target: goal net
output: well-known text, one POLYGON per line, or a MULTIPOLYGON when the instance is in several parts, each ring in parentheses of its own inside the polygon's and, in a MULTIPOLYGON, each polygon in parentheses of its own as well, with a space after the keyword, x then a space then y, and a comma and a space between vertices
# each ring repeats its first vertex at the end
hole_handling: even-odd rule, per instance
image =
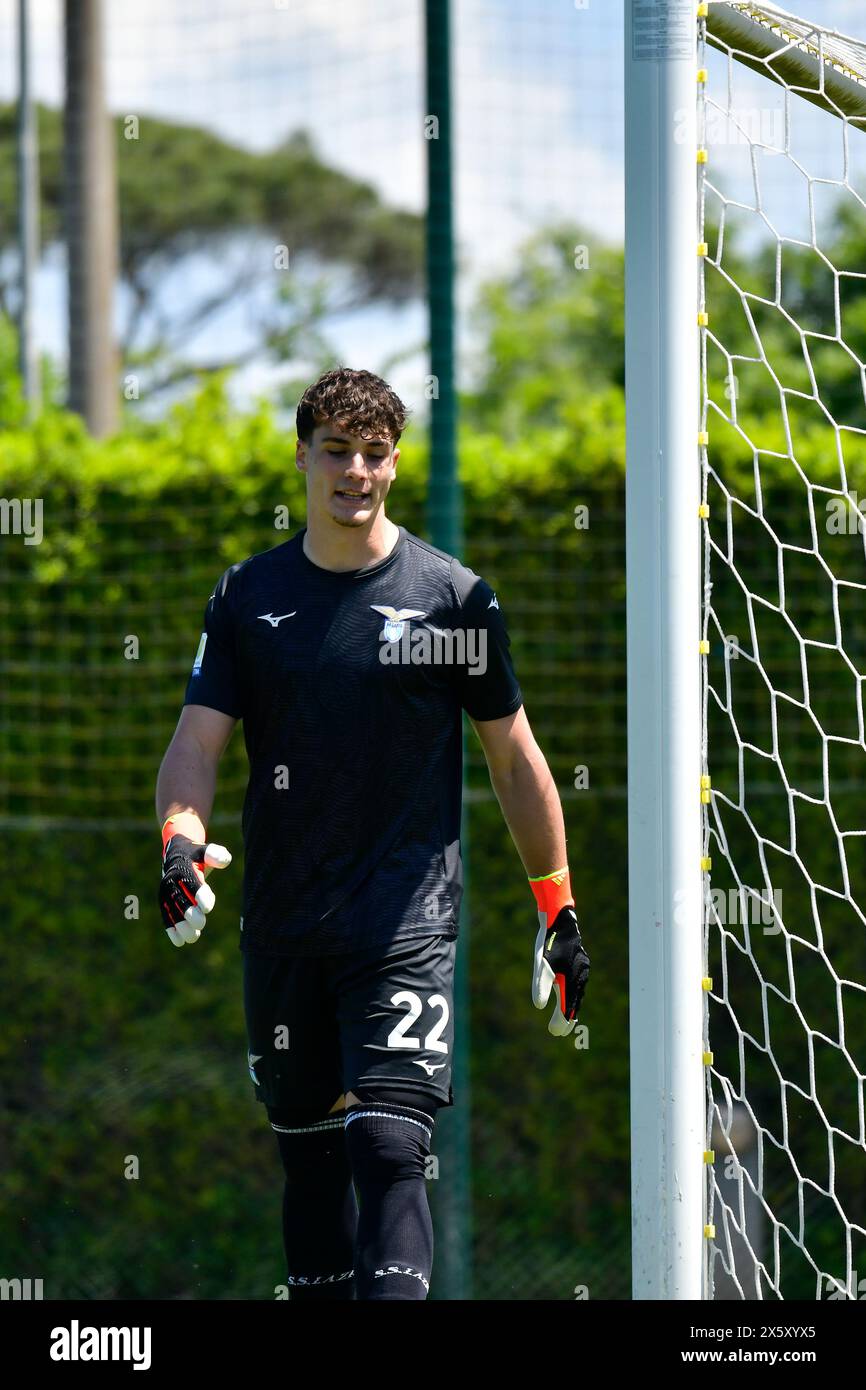
POLYGON ((710 1298, 813 1299, 866 1297, 866 729, 866 109, 866 45, 767 4, 710 2, 698 6, 697 143, 702 573, 702 848, 706 1113, 705 1296, 710 1298))

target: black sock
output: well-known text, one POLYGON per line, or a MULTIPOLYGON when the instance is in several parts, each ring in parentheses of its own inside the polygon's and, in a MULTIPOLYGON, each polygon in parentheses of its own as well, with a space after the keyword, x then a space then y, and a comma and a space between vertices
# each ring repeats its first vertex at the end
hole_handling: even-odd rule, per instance
POLYGON ((426 1190, 425 1159, 428 1154, 433 1122, 428 1113, 396 1105, 371 1102, 350 1106, 346 1113, 346 1136, 360 1202, 355 1252, 355 1287, 358 1300, 422 1300, 427 1298, 433 1255, 433 1231, 426 1190))
POLYGON ((344 1133, 344 1115, 342 1111, 306 1124, 302 1113, 270 1111, 286 1175, 283 1203, 283 1237, 286 1256, 290 1301, 348 1301, 354 1299, 353 1258, 358 1211, 349 1156, 344 1133))

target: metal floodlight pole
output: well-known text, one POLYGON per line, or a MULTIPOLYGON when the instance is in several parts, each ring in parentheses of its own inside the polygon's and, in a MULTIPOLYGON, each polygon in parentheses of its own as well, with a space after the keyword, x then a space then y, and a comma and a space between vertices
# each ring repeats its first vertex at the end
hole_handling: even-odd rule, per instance
POLYGON ((64 149, 66 243, 68 256, 69 378, 69 407, 83 416, 92 434, 102 436, 112 433, 119 424, 118 360, 114 340, 113 308, 118 262, 118 223, 113 130, 105 103, 102 48, 103 0, 65 0, 65 59, 66 71, 64 149))
POLYGON ((32 414, 38 406, 40 393, 38 364, 33 323, 33 289, 39 251, 38 129, 31 87, 29 15, 28 0, 19 0, 18 51, 19 94, 18 99, 18 221, 20 278, 19 299, 19 356, 23 393, 32 414))
POLYGON ((633 1297, 644 1299, 699 1299, 702 1295, 704 1228, 704 1117, 701 875, 700 526, 696 112, 696 7, 692 0, 625 0, 626 382, 627 479, 626 494, 630 1004, 633 1297))
MULTIPOLYGON (((462 501, 458 476, 454 355, 454 255, 450 67, 451 55, 449 0, 425 0, 426 113, 436 124, 427 131, 428 191, 426 254, 430 344, 431 400, 428 522, 432 544, 452 554, 461 555, 463 546, 462 501)), ((453 1109, 441 1110, 437 1119, 437 1144, 441 1181, 436 1184, 437 1252, 433 1289, 435 1296, 450 1300, 471 1300, 471 1158, 469 1070, 469 962, 471 914, 464 909, 454 979, 455 1037, 452 1074, 456 1103, 453 1109)), ((464 804, 461 834, 464 868, 464 904, 469 902, 469 845, 468 818, 464 804)))

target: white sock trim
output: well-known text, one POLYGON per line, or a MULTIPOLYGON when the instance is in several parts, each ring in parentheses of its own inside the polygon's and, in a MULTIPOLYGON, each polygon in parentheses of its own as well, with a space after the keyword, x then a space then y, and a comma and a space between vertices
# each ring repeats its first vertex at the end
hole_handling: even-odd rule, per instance
POLYGON ((271 1126, 274 1131, 281 1133, 308 1133, 343 1127, 342 1111, 338 1116, 321 1121, 309 1126, 299 1127, 287 1127, 271 1121, 271 1126))
POLYGON ((432 1139, 432 1128, 418 1120, 404 1114, 396 1114, 390 1111, 379 1111, 371 1109, 351 1111, 344 1120, 346 1128, 355 1119, 367 1117, 384 1117, 402 1121, 413 1124, 427 1132, 428 1137, 432 1139))

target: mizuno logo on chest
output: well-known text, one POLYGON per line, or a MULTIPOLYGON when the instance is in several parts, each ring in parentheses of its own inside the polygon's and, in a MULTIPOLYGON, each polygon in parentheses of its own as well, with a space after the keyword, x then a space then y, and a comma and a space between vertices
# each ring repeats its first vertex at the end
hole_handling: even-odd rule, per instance
POLYGON ((296 615, 297 609, 292 612, 284 614, 279 616, 275 616, 271 613, 262 615, 258 615, 259 619, 269 622, 273 628, 277 628, 281 622, 285 619, 296 615))

